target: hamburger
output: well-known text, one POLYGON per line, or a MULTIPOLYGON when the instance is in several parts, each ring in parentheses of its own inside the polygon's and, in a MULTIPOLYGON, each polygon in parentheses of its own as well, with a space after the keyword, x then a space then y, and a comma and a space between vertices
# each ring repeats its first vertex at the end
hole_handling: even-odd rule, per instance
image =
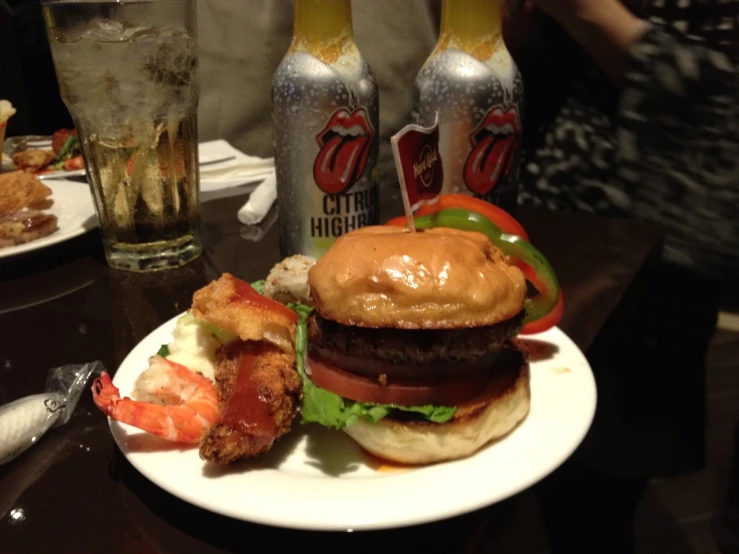
POLYGON ((523 324, 527 285, 523 274, 482 234, 445 228, 437 228, 413 233, 399 227, 365 227, 341 236, 309 271, 308 280, 314 307, 306 322, 308 350, 304 371, 309 386, 304 386, 303 419, 342 429, 371 454, 399 463, 424 464, 465 457, 512 431, 528 415, 530 403, 528 358, 515 339, 523 324))

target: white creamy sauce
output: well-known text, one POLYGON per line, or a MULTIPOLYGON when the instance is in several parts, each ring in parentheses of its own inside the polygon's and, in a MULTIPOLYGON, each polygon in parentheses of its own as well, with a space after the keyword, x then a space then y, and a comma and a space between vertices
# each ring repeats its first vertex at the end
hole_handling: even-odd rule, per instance
POLYGON ((216 351, 222 344, 213 334, 207 325, 190 316, 183 316, 178 321, 173 333, 173 340, 168 346, 170 354, 166 356, 168 360, 178 363, 194 371, 202 374, 213 381, 216 362, 216 351))

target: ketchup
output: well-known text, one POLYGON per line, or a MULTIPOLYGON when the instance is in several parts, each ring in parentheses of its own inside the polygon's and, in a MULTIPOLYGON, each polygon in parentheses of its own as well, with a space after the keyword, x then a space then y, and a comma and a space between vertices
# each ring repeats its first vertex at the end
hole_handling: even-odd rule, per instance
POLYGON ((254 370, 256 359, 255 350, 253 346, 247 343, 237 343, 228 346, 228 355, 237 365, 237 376, 233 386, 231 396, 228 400, 222 414, 221 420, 224 425, 246 435, 275 437, 277 433, 277 425, 270 409, 270 403, 264 392, 269 394, 269 390, 260 391, 259 383, 254 379, 254 370))
POLYGON ((233 287, 234 291, 233 300, 239 302, 253 306, 257 308, 278 314, 286 318, 292 323, 297 323, 298 319, 298 315, 292 310, 283 305, 260 294, 249 284, 232 276, 233 287))

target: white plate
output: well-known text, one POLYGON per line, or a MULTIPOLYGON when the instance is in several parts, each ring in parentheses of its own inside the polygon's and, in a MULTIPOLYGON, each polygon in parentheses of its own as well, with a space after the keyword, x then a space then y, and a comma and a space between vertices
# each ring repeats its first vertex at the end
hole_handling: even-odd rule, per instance
POLYGON ((58 230, 51 235, 20 245, 0 249, 0 259, 40 249, 71 239, 97 227, 98 223, 89 187, 85 184, 66 181, 45 180, 44 184, 52 190, 53 205, 43 211, 57 216, 58 230))
POLYGON ((87 173, 85 169, 78 170, 74 170, 68 171, 65 170, 51 171, 41 174, 36 175, 41 181, 46 182, 51 179, 64 179, 70 177, 76 177, 83 176, 87 173))
MULTIPOLYGON (((596 404, 596 387, 591 370, 583 354, 563 332, 556 328, 531 338, 532 352, 553 351, 548 359, 533 361, 531 365, 532 404, 530 413, 521 425, 506 437, 466 459, 413 469, 383 467, 379 461, 366 454, 344 433, 315 426, 303 426, 288 436, 262 459, 223 470, 214 469, 201 460, 196 448, 182 449, 126 425, 111 421, 112 433, 120 449, 133 466, 151 481, 182 500, 216 513, 251 522, 298 529, 343 531, 391 528, 424 523, 459 515, 498 502, 531 486, 558 467, 580 444, 591 424, 596 404)), ((176 318, 157 328, 135 347, 120 366, 113 380, 124 396, 130 395, 136 377, 147 365, 147 359, 170 339, 176 318)))

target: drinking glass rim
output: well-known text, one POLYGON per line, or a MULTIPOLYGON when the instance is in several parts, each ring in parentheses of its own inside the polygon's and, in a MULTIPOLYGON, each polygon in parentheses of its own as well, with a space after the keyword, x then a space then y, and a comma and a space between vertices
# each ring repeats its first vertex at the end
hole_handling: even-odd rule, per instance
POLYGON ((66 5, 76 5, 80 6, 88 4, 108 4, 112 5, 119 4, 137 4, 170 3, 191 3, 195 0, 40 0, 41 6, 66 5))

